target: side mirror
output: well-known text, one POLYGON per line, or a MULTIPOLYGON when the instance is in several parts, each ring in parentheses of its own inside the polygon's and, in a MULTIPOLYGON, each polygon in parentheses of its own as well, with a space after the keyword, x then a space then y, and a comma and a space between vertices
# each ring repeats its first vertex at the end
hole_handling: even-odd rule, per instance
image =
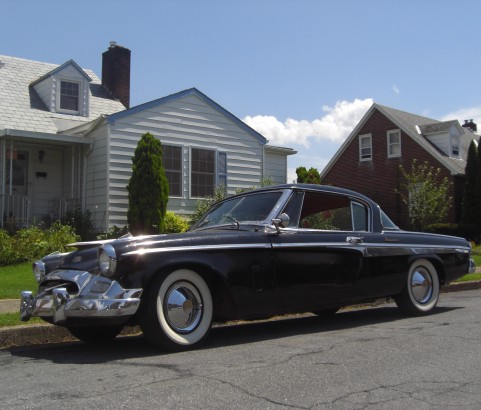
POLYGON ((289 226, 290 221, 290 217, 285 213, 281 213, 283 214, 279 215, 279 218, 276 218, 272 219, 272 223, 276 228, 277 232, 280 233, 280 228, 285 228, 288 226, 289 226))

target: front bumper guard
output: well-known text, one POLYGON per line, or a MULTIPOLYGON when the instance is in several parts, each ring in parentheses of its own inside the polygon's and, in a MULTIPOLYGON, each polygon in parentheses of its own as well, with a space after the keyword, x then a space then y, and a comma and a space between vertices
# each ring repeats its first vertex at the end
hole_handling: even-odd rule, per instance
POLYGON ((55 324, 61 324, 71 318, 108 318, 134 315, 139 307, 142 289, 125 289, 117 282, 101 276, 93 275, 87 272, 58 270, 51 273, 45 277, 43 281, 54 281, 63 283, 52 288, 48 288, 34 296, 31 291, 21 291, 20 317, 21 321, 27 321, 33 316, 51 319, 55 324), (73 282, 78 286, 78 292, 69 293, 66 288, 73 282))

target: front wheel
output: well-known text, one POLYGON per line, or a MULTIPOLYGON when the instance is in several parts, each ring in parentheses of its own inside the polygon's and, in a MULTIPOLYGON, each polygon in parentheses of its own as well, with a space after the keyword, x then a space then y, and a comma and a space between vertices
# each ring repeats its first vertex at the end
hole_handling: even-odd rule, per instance
POLYGON ((210 289, 202 277, 195 272, 187 269, 181 269, 162 276, 155 280, 144 302, 143 311, 141 319, 141 327, 145 337, 152 344, 157 347, 173 351, 183 350, 194 346, 202 342, 207 335, 211 327, 213 315, 213 304, 210 289))
POLYGON ((435 307, 439 299, 440 288, 438 275, 432 263, 425 259, 419 259, 412 264, 407 275, 407 281, 402 292, 394 298, 397 305, 404 313, 413 316, 418 316, 430 313, 435 307))

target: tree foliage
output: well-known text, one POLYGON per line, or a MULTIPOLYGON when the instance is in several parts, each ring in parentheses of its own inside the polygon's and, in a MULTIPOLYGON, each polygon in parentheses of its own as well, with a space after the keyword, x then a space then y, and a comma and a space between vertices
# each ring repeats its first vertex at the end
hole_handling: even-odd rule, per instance
POLYGON ((414 159, 409 170, 407 170, 400 164, 400 170, 403 180, 398 191, 402 200, 408 207, 410 220, 414 228, 418 230, 424 230, 428 225, 443 222, 447 215, 452 205, 452 197, 448 196, 452 184, 447 177, 441 178, 441 169, 430 166, 428 162, 419 163, 414 159))
POLYGON ((129 205, 127 218, 130 232, 134 234, 154 234, 162 232, 169 194, 169 186, 162 163, 162 149, 160 141, 151 134, 146 132, 141 138, 138 144, 132 159, 132 175, 127 186, 129 202, 129 205))
POLYGON ((463 202, 461 221, 464 223, 474 225, 479 232, 481 232, 481 156, 479 147, 473 139, 470 145, 468 152, 465 174, 466 179, 463 202))
POLYGON ((319 184, 321 184, 321 180, 319 171, 316 168, 312 167, 308 170, 304 167, 298 167, 297 169, 296 167, 297 181, 298 183, 319 184))
POLYGON ((226 198, 227 192, 225 186, 222 185, 218 187, 215 187, 213 195, 202 198, 196 199, 195 209, 194 213, 190 216, 189 220, 189 224, 192 225, 196 223, 207 211, 213 204, 217 202, 226 198))

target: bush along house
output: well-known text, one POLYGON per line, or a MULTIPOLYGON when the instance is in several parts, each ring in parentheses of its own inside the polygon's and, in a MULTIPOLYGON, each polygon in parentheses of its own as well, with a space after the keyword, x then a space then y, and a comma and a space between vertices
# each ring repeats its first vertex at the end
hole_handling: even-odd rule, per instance
POLYGON ((0 197, 1 227, 8 225, 27 226, 35 221, 50 224, 72 210, 89 211, 98 231, 106 231, 114 225, 126 226, 128 202, 126 186, 131 174, 131 160, 140 137, 148 131, 161 140, 163 151, 163 162, 170 185, 169 211, 187 215, 194 210, 196 199, 211 195, 216 186, 225 185, 229 195, 235 193, 236 189, 259 185, 262 180, 268 178, 277 183, 287 182, 287 157, 295 153, 293 149, 269 146, 265 138, 197 89, 192 88, 130 108, 130 69, 131 51, 113 42, 102 55, 102 80, 91 70, 83 69, 73 60, 57 65, 0 55, 0 197))
POLYGON ((446 221, 452 223, 459 222, 461 216, 467 154, 471 141, 479 138, 476 134, 476 123, 466 120, 462 127, 457 120, 447 121, 438 121, 374 103, 370 108, 322 172, 321 177, 322 183, 353 189, 373 198, 393 219, 401 227, 410 229, 409 213, 406 205, 402 203, 398 191, 403 182, 399 166, 402 165, 408 172, 414 159, 421 163, 426 162, 431 166, 441 169, 441 177, 447 177, 452 184, 450 195, 454 201, 446 221))

